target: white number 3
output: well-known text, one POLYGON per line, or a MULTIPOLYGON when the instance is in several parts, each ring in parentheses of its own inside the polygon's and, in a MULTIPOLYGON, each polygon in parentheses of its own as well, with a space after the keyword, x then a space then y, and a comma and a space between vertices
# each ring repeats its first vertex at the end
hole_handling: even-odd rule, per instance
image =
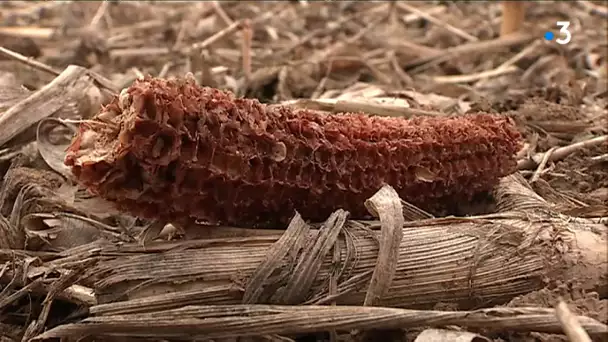
POLYGON ((560 29, 560 33, 566 37, 557 39, 556 40, 557 43, 562 45, 566 44, 570 42, 572 36, 570 31, 568 29, 570 22, 568 21, 559 21, 556 23, 558 27, 562 27, 560 29))

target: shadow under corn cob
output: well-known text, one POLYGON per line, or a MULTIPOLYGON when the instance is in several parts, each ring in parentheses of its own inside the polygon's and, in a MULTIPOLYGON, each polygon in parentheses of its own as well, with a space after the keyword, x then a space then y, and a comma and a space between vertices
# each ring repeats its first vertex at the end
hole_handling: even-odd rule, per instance
POLYGON ((330 115, 282 106, 269 106, 252 99, 237 99, 231 93, 199 86, 189 81, 175 81, 147 78, 136 82, 108 105, 91 121, 82 123, 79 132, 69 148, 66 163, 80 182, 102 197, 115 202, 123 209, 144 217, 178 221, 186 219, 196 219, 207 222, 249 226, 262 224, 285 223, 297 211, 310 220, 324 220, 335 209, 342 208, 351 212, 351 217, 362 218, 367 214, 363 203, 385 183, 392 185, 402 198, 427 210, 436 210, 453 200, 467 200, 477 193, 491 189, 499 178, 516 171, 515 154, 519 147, 519 134, 507 118, 485 114, 448 118, 420 117, 408 120, 401 118, 373 117, 361 114, 342 114, 330 115))

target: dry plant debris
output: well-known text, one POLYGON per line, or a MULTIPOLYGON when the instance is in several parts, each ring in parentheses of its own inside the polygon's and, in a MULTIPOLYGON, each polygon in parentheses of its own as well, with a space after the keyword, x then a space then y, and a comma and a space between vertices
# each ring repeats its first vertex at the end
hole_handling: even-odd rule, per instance
POLYGON ((604 342, 608 313, 606 226, 608 209, 608 5, 605 1, 527 1, 515 33, 501 34, 501 27, 510 21, 501 1, 420 1, 416 2, 318 1, 206 1, 0 2, 0 341, 27 341, 35 337, 80 335, 90 325, 99 333, 84 340, 109 341, 184 340, 186 332, 212 333, 218 336, 251 335, 257 326, 267 334, 253 338, 276 341, 348 341, 357 340, 539 342, 568 341, 568 337, 604 342), (77 185, 70 169, 64 165, 66 149, 77 130, 124 88, 148 74, 161 79, 192 73, 197 83, 274 105, 287 105, 300 111, 359 112, 378 116, 439 118, 484 112, 512 119, 525 144, 517 153, 517 172, 502 179, 493 192, 458 202, 451 210, 457 217, 426 211, 400 198, 388 186, 357 203, 375 219, 354 221, 341 209, 313 222, 306 222, 297 214, 286 231, 225 227, 200 229, 198 225, 178 227, 135 217, 77 185), (570 21, 571 42, 563 46, 543 39, 546 30, 557 33, 556 21, 570 21), (152 329, 137 326, 137 319, 151 319, 152 329), (293 304, 320 304, 303 317, 304 307, 293 304), (195 327, 182 325, 197 319, 195 327), (328 331, 306 330, 316 326, 328 331))
MULTIPOLYGON (((408 307, 408 310, 364 307, 359 306, 374 287, 369 280, 375 267, 378 248, 373 225, 345 219, 345 211, 336 211, 319 230, 314 230, 299 217, 294 218, 285 233, 267 237, 158 243, 145 246, 134 244, 119 245, 103 242, 80 246, 55 257, 49 264, 66 272, 80 265, 73 260, 97 260, 81 277, 81 283, 95 286, 99 304, 90 308, 90 317, 76 323, 60 325, 38 337, 78 337, 92 333, 104 336, 162 336, 175 339, 208 334, 219 338, 258 334, 287 334, 325 329, 404 327, 458 325, 493 336, 506 328, 512 332, 531 331, 554 334, 562 330, 554 310, 530 307, 524 299, 514 300, 508 307, 466 311, 483 303, 488 304, 541 289, 553 282, 565 284, 572 279, 585 279, 578 289, 579 297, 586 292, 597 291, 604 297, 608 286, 607 279, 596 271, 607 266, 606 233, 599 235, 591 231, 600 226, 592 220, 556 216, 545 201, 534 193, 519 175, 503 178, 496 192, 501 213, 468 218, 445 218, 408 222, 401 228, 409 236, 399 244, 399 257, 394 269, 403 270, 396 273, 387 292, 378 303, 386 307, 408 307), (451 310, 429 310, 439 302, 455 304, 451 310), (336 302, 339 306, 281 306, 295 302, 314 305, 336 302), (271 303, 280 306, 265 306, 251 303, 271 303)), ((580 315, 576 318, 593 338, 608 336, 608 326, 593 318, 580 315)), ((381 225, 395 221, 390 206, 376 206, 381 225)), ((378 203, 400 201, 389 193, 378 203)), ((590 298, 579 301, 584 305, 594 305, 590 298)))
POLYGON ((490 191, 500 178, 516 171, 515 153, 520 149, 520 136, 512 123, 499 116, 477 114, 458 117, 419 117, 410 119, 368 116, 362 113, 343 113, 328 115, 305 109, 293 109, 286 106, 266 106, 253 99, 237 99, 230 93, 198 86, 188 79, 175 81, 148 78, 136 82, 113 99, 97 116, 81 124, 79 133, 69 148, 66 160, 78 180, 97 194, 140 216, 173 221, 192 218, 207 222, 244 226, 288 221, 297 210, 307 219, 319 221, 340 207, 349 211, 354 218, 365 218, 364 202, 385 183, 393 186, 402 198, 426 210, 439 208, 446 199, 469 200, 480 191, 490 191))
POLYGON ((500 36, 511 34, 520 30, 524 22, 525 16, 526 10, 525 12, 526 5, 526 1, 501 1, 502 11, 502 19, 500 31, 500 36))

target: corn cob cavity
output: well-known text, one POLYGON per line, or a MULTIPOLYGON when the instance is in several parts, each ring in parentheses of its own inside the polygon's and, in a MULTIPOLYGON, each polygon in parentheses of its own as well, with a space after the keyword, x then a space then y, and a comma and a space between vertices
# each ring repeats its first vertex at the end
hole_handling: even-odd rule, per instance
POLYGON ((197 85, 190 81, 148 78, 138 81, 115 98, 91 121, 84 122, 68 150, 66 162, 78 180, 93 192, 116 203, 120 208, 140 216, 173 221, 193 220, 246 226, 286 222, 297 210, 304 218, 323 221, 334 209, 342 208, 351 212, 351 217, 365 217, 364 201, 386 183, 392 185, 403 199, 428 210, 438 210, 448 202, 467 200, 477 193, 491 189, 499 178, 516 171, 515 154, 519 147, 520 134, 506 117, 483 114, 438 118, 420 117, 412 119, 376 117, 352 113, 331 115, 283 106, 264 105, 253 99, 237 99, 230 93, 197 85))

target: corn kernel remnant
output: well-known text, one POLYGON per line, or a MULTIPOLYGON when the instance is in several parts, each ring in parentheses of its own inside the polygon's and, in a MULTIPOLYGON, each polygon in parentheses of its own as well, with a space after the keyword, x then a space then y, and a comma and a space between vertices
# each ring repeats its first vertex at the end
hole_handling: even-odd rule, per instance
POLYGON ((418 117, 411 119, 370 116, 358 113, 328 115, 314 111, 262 104, 253 99, 235 98, 233 94, 197 85, 188 80, 164 80, 149 77, 138 81, 119 95, 91 121, 84 122, 68 150, 66 162, 78 180, 93 192, 116 203, 120 208, 143 217, 177 221, 187 218, 210 222, 245 226, 286 222, 297 211, 305 218, 322 221, 335 209, 342 208, 351 212, 351 217, 360 218, 367 214, 364 204, 384 183, 393 186, 403 199, 428 210, 440 207, 446 201, 467 200, 477 193, 491 189, 499 178, 516 171, 515 155, 520 145, 520 134, 507 118, 483 113, 454 117, 418 117))

